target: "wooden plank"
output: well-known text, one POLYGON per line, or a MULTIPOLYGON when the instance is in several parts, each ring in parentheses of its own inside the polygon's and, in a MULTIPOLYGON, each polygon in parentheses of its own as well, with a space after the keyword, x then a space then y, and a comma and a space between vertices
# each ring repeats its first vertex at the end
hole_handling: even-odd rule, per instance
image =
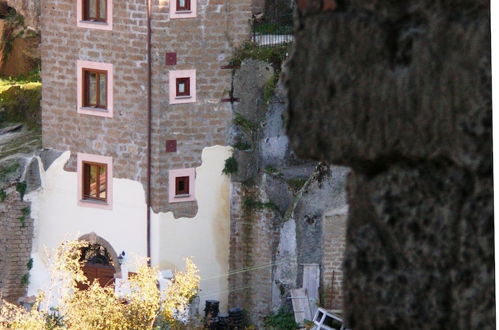
POLYGON ((314 315, 318 305, 319 301, 319 296, 320 274, 320 268, 319 264, 303 264, 303 286, 306 290, 309 300, 311 315, 314 315))
POLYGON ((310 320, 312 319, 309 303, 309 299, 304 288, 297 289, 293 289, 290 291, 295 319, 298 324, 303 324, 305 319, 310 320))

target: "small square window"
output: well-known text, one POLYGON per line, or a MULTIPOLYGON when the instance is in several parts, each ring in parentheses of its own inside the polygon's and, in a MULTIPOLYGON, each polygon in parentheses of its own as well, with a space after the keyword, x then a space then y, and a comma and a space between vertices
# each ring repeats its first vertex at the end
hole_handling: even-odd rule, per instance
POLYGON ((77 60, 77 113, 106 117, 113 117, 113 65, 109 63, 94 62, 77 60))
POLYGON ((83 0, 83 20, 85 21, 102 22, 106 22, 107 14, 107 0, 83 0))
POLYGON ((82 185, 83 189, 83 193, 82 195, 84 200, 95 200, 107 202, 107 165, 98 163, 83 162, 83 180, 82 185))
POLYGON ((195 168, 187 168, 183 169, 169 170, 169 179, 168 199, 170 203, 182 202, 195 201, 195 168))
POLYGON ((112 209, 112 158, 104 156, 88 154, 78 153, 77 158, 78 190, 78 206, 92 207, 104 209, 112 209))
POLYGON ((195 18, 197 15, 197 0, 170 0, 170 19, 185 18, 195 18))
POLYGON ((177 11, 190 11, 191 9, 191 1, 189 0, 176 0, 177 2, 177 11))
POLYGON ((113 16, 112 9, 113 8, 112 4, 113 0, 77 0, 77 26, 83 28, 105 30, 112 30, 112 20, 113 16))
POLYGON ((173 70, 169 72, 169 104, 196 103, 196 70, 173 70))
POLYGON ((176 78, 176 95, 177 97, 181 97, 190 96, 190 78, 176 78))
POLYGON ((184 176, 182 177, 176 177, 175 180, 175 195, 176 197, 181 196, 185 196, 189 195, 189 176, 184 176))
POLYGON ((84 81, 83 86, 83 106, 101 109, 107 109, 107 71, 87 69, 83 68, 83 77, 84 81))

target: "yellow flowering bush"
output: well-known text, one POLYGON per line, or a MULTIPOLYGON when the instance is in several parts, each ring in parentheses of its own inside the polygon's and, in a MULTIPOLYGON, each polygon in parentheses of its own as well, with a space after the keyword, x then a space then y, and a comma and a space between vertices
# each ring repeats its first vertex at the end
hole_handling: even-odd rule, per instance
POLYGON ((43 329, 60 330, 64 329, 79 330, 99 329, 114 330, 141 330, 156 329, 162 321, 172 326, 179 321, 186 322, 188 313, 188 306, 197 293, 200 279, 197 268, 193 262, 187 258, 185 271, 176 273, 169 286, 162 293, 158 287, 158 270, 148 266, 144 259, 139 267, 137 274, 131 276, 127 283, 129 289, 122 297, 116 294, 113 287, 101 287, 97 280, 89 284, 82 270, 82 265, 80 261, 81 251, 88 243, 77 241, 66 241, 59 247, 54 255, 52 277, 52 285, 49 296, 44 292, 40 293, 36 302, 31 311, 27 311, 22 307, 16 306, 0 299, 0 329, 19 329, 38 330, 43 329), (57 316, 54 316, 54 310, 49 308, 50 302, 54 297, 58 297, 57 316), (89 285, 88 289, 80 291, 77 287, 79 283, 89 285), (39 303, 43 301, 47 302, 43 308, 39 303))
POLYGON ((186 320, 188 311, 187 308, 191 300, 196 295, 200 279, 196 266, 190 259, 186 259, 186 268, 185 272, 177 272, 169 288, 165 298, 163 301, 161 309, 166 320, 172 320, 179 319, 186 320))
POLYGON ((35 304, 31 311, 27 311, 23 308, 12 304, 0 298, 0 329, 46 329, 46 320, 45 315, 37 310, 38 304, 35 304))

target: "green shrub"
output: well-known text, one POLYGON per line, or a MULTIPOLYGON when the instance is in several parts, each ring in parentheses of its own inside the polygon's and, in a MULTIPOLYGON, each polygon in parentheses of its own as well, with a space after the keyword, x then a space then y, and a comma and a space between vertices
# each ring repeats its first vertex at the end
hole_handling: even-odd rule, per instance
POLYGON ((30 128, 40 127, 41 118, 40 105, 41 95, 41 83, 28 83, 23 85, 14 85, 0 93, 0 107, 4 109, 0 121, 7 122, 23 122, 30 128))
POLYGON ((21 224, 21 228, 25 228, 26 227, 25 220, 26 222, 26 218, 23 214, 23 216, 20 216, 18 219, 21 224))
POLYGON ((291 189, 296 192, 300 190, 305 184, 307 180, 308 179, 300 178, 295 178, 287 181, 288 184, 291 189))
POLYGON ((29 273, 24 274, 21 278, 21 285, 26 286, 29 284, 29 273))
POLYGON ((24 182, 18 182, 16 185, 16 189, 19 193, 21 198, 21 200, 23 200, 26 190, 27 186, 26 182, 22 181, 24 182))
POLYGON ((296 329, 299 325, 295 322, 293 313, 281 309, 277 313, 268 316, 264 318, 264 324, 266 329, 273 330, 283 330, 296 329))
POLYGON ((233 123, 238 126, 245 130, 246 132, 251 133, 256 127, 255 123, 252 122, 243 116, 239 113, 238 112, 234 112, 234 116, 233 123))
POLYGON ((26 207, 25 206, 22 210, 21 208, 22 213, 24 216, 28 216, 30 214, 31 210, 29 206, 26 207))
POLYGON ((282 174, 279 170, 271 165, 267 165, 263 170, 265 173, 282 178, 283 175, 282 174))
POLYGON ((247 150, 251 149, 251 145, 249 143, 243 142, 240 140, 237 141, 237 142, 232 145, 232 147, 238 150, 244 151, 247 150))
POLYGON ((222 171, 223 174, 228 175, 232 174, 237 172, 238 168, 238 164, 236 159, 232 156, 225 160, 225 164, 224 167, 222 171))

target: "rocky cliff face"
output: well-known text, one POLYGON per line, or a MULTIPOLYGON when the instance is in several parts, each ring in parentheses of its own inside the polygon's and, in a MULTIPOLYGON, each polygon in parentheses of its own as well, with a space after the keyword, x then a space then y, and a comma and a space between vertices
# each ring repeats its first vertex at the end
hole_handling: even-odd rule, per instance
POLYGON ((341 270, 339 266, 343 255, 344 222, 347 210, 345 184, 348 168, 341 167, 300 160, 289 148, 289 140, 286 135, 284 121, 285 102, 282 89, 269 90, 269 81, 275 79, 273 66, 268 63, 250 59, 244 61, 234 74, 232 94, 238 101, 233 104, 234 120, 228 144, 234 145, 234 156, 238 165, 237 171, 231 175, 231 206, 230 301, 231 307, 239 306, 246 310, 255 324, 261 326, 264 317, 283 308, 292 312, 290 290, 303 287, 304 266, 320 268, 319 280, 320 288, 316 303, 326 307, 341 307, 341 270))
POLYGON ((40 55, 39 51, 40 37, 40 1, 13 0, 7 1, 0 1, 0 75, 4 77, 11 77, 24 76, 34 69, 40 67, 40 55))
POLYGON ((24 21, 25 25, 31 29, 36 31, 40 31, 40 26, 41 4, 41 0, 6 0, 7 5, 15 9, 18 13, 24 17, 24 21))
POLYGON ((300 12, 296 33, 296 50, 288 66, 289 112, 288 131, 294 150, 301 156, 353 167, 348 186, 350 208, 345 269, 345 310, 350 327, 357 329, 413 329, 493 329, 495 325, 491 94, 489 2, 484 0, 438 1, 329 1, 311 0, 299 2, 300 12))

